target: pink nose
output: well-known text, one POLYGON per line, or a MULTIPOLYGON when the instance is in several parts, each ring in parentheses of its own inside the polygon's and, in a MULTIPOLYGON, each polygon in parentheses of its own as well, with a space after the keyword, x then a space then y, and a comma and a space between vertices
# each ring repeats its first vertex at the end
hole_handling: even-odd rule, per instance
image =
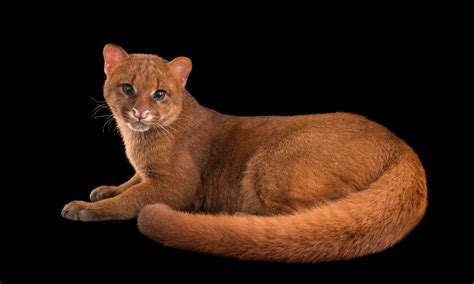
POLYGON ((145 119, 147 118, 150 111, 148 110, 147 110, 140 112, 138 109, 134 108, 132 108, 134 117, 138 119, 139 120, 145 119))

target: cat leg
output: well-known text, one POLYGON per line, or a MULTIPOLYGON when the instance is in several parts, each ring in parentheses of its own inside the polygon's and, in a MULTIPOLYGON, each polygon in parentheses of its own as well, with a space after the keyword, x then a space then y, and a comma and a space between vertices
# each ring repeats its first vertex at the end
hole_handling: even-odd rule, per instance
POLYGON ((122 193, 126 190, 130 188, 132 186, 137 184, 141 182, 141 177, 136 173, 131 179, 124 183, 118 186, 100 186, 94 189, 90 194, 90 200, 93 202, 109 198, 111 198, 122 193))
POLYGON ((101 200, 93 203, 82 201, 73 201, 67 204, 63 209, 61 213, 64 218, 72 220, 83 221, 117 220, 124 220, 136 218, 140 209, 146 205, 161 201, 157 191, 157 184, 152 184, 149 182, 142 182, 142 183, 132 186, 121 194, 114 196, 116 197, 101 200))
POLYGON ((193 180, 180 180, 175 177, 165 178, 156 179, 143 179, 141 183, 135 185, 126 190, 122 193, 111 198, 101 200, 97 202, 73 201, 67 204, 63 209, 61 213, 64 218, 72 220, 85 221, 118 220, 126 220, 136 218, 140 210, 145 206, 149 204, 160 203, 164 203, 176 210, 185 210, 191 208, 197 189, 193 180))

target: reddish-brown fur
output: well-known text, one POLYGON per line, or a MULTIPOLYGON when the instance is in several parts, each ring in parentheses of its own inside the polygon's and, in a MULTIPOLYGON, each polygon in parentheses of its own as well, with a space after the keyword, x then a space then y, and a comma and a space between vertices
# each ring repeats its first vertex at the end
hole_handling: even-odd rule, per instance
POLYGON ((170 62, 153 55, 128 54, 117 46, 108 44, 104 49, 106 80, 104 87, 104 96, 115 118, 124 141, 127 155, 137 174, 132 179, 119 187, 101 186, 91 193, 93 203, 74 201, 66 205, 62 213, 65 218, 84 221, 138 218, 139 229, 147 236, 167 246, 243 259, 294 262, 316 262, 346 259, 380 251, 398 242, 421 220, 427 205, 427 194, 424 170, 417 156, 411 148, 385 128, 361 116, 343 113, 286 117, 239 117, 224 115, 200 106, 185 89, 186 80, 191 70, 191 60, 181 57, 170 62), (130 113, 133 107, 142 110, 148 109, 153 118, 142 123, 135 121, 130 113), (157 102, 150 97, 156 89, 165 89, 168 94, 164 100, 157 102), (135 88, 134 96, 126 96, 121 89, 126 82, 135 88))

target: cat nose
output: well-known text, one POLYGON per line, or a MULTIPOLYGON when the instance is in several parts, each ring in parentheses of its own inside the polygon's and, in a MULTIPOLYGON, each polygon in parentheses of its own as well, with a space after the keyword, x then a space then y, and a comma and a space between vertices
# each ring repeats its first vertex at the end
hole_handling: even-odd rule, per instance
POLYGON ((139 120, 145 119, 147 118, 150 111, 148 110, 147 110, 140 112, 138 109, 134 108, 132 108, 134 117, 138 119, 139 120))

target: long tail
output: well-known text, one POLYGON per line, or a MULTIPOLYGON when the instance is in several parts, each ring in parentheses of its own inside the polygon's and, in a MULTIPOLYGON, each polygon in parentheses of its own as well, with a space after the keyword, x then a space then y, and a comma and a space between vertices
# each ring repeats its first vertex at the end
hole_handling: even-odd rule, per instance
POLYGON ((416 226, 423 216, 427 205, 427 191, 424 171, 416 155, 409 150, 400 156, 398 161, 367 189, 353 194, 348 197, 318 208, 296 214, 266 217, 241 215, 237 216, 221 215, 193 214, 176 211, 165 205, 161 204, 147 206, 139 213, 138 222, 140 231, 150 238, 167 246, 248 260, 260 260, 290 262, 320 262, 347 259, 381 251, 395 244, 416 226))

